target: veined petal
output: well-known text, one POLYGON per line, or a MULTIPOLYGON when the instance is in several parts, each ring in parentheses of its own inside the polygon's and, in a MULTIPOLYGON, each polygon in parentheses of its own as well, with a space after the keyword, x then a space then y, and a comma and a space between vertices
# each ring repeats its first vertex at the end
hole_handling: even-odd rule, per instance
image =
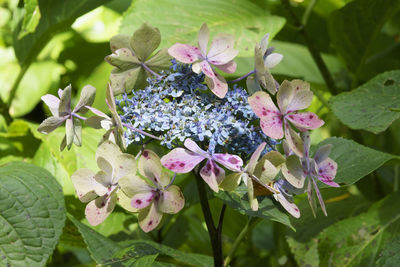
POLYGON ((211 78, 207 76, 205 77, 205 81, 207 85, 210 89, 216 96, 220 98, 224 98, 228 90, 228 86, 224 77, 223 77, 217 73, 215 73, 215 76, 211 78))
POLYGON ((200 58, 201 56, 201 52, 199 48, 185 44, 177 43, 168 49, 168 53, 173 57, 179 61, 183 63, 189 64, 194 62, 200 58))
MULTIPOLYGON (((103 143, 97 148, 96 155, 96 160, 100 169, 103 169, 99 164, 98 158, 102 158, 109 163, 109 165, 113 166, 117 165, 115 163, 117 156, 122 154, 121 150, 120 149, 117 145, 110 141, 107 141, 103 143)), ((105 172, 109 171, 105 169, 104 169, 105 172)))
POLYGON ((283 128, 282 117, 279 115, 272 113, 270 113, 266 116, 261 118, 260 122, 260 126, 263 132, 268 136, 274 139, 282 139, 283 137, 283 128))
POLYGON ((202 55, 204 55, 204 57, 207 53, 207 49, 209 38, 209 31, 208 27, 206 23, 204 23, 201 27, 198 34, 198 41, 199 47, 201 51, 202 55))
POLYGON ((300 157, 304 157, 303 156, 304 151, 303 142, 298 133, 295 132, 285 120, 285 136, 287 143, 292 151, 297 155, 300 157))
POLYGON ((240 157, 235 155, 218 153, 214 153, 212 156, 212 158, 216 161, 221 164, 228 169, 232 171, 240 171, 242 166, 243 166, 243 162, 241 158, 240 157))
POLYGON ((269 117, 273 116, 271 114, 279 115, 280 117, 281 113, 280 112, 273 102, 271 98, 267 93, 262 91, 258 91, 248 98, 248 102, 251 107, 253 111, 259 118, 265 117, 269 117))
POLYGON ((147 150, 144 150, 140 158, 139 159, 138 168, 139 166, 139 173, 151 180, 157 187, 162 188, 167 185, 168 185, 170 181, 170 177, 167 175, 163 175, 162 169, 162 165, 160 159, 157 154, 150 150, 145 149, 147 150))
POLYGON ((334 177, 335 179, 337 168, 337 163, 331 159, 329 158, 328 158, 318 164, 318 179, 322 182, 330 186, 335 187, 339 187, 338 183, 333 182, 334 177))
POLYGON ((258 201, 254 193, 254 191, 253 182, 251 178, 247 175, 247 183, 248 193, 248 197, 250 204, 251 208, 253 211, 257 211, 258 209, 258 201))
POLYGON ((247 166, 246 167, 247 172, 248 172, 251 174, 253 174, 255 170, 258 160, 259 159, 262 152, 265 148, 266 144, 266 142, 262 142, 253 153, 251 157, 247 166))
POLYGON ((295 204, 290 202, 286 199, 284 195, 280 189, 276 184, 274 184, 274 188, 278 190, 281 193, 279 194, 273 194, 274 198, 281 204, 284 209, 290 213, 293 217, 298 218, 300 217, 300 212, 298 208, 295 204))
POLYGON ((141 209, 145 208, 151 204, 155 196, 155 192, 151 191, 148 192, 140 193, 133 196, 133 197, 131 200, 131 206, 135 208, 136 209, 141 209))
POLYGON ((111 196, 107 197, 100 197, 96 199, 91 201, 86 207, 85 211, 85 215, 89 223, 93 226, 99 225, 101 223, 110 215, 113 210, 115 206, 117 200, 117 196, 114 192, 111 196))
MULTIPOLYGON (((232 35, 226 34, 219 34, 214 37, 214 38, 211 43, 209 53, 208 51, 207 57, 210 58, 217 56, 224 53, 227 49, 232 49, 234 45, 234 38, 232 35)), ((228 61, 232 60, 234 58, 230 58, 228 61)))
POLYGON ((320 119, 317 115, 311 112, 304 112, 300 113, 290 113, 284 117, 288 120, 301 131, 313 129, 316 129, 320 127, 324 124, 324 121, 320 119))
POLYGON ((267 67, 269 69, 274 67, 281 62, 282 58, 283 60, 283 55, 278 53, 272 53, 265 58, 264 63, 265 67, 267 67))
POLYGON ((202 149, 192 140, 190 138, 186 138, 184 142, 184 146, 189 150, 195 153, 205 157, 208 157, 208 153, 202 149))
POLYGON ((238 50, 232 48, 228 48, 222 52, 213 56, 207 56, 207 61, 212 64, 215 65, 224 65, 228 63, 234 59, 237 55, 238 54, 238 50))
POLYGON ((57 117, 59 116, 58 107, 59 109, 60 99, 55 96, 50 94, 47 94, 41 97, 41 98, 44 103, 49 107, 50 111, 53 116, 57 117))
POLYGON ((286 164, 282 165, 282 173, 285 179, 293 186, 297 188, 303 188, 305 180, 305 178, 303 168, 299 158, 295 155, 290 155, 286 160, 286 164))
POLYGON ((221 65, 216 65, 217 68, 226 73, 234 73, 236 70, 237 66, 236 62, 232 61, 229 61, 228 63, 221 65))
POLYGON ((203 160, 205 159, 205 157, 190 151, 183 148, 175 148, 166 155, 165 155, 161 158, 161 162, 163 166, 172 171, 178 173, 186 173, 190 171, 196 166, 203 160))
POLYGON ((158 205, 157 206, 160 212, 164 213, 175 214, 181 210, 184 206, 185 202, 183 195, 179 187, 175 185, 172 185, 162 192, 158 201, 158 205))
POLYGON ((324 201, 318 187, 316 182, 314 178, 311 175, 310 178, 312 181, 314 188, 315 191, 320 204, 322 210, 325 216, 327 216, 327 213, 326 208, 324 202, 324 201))
POLYGON ((111 192, 111 186, 112 176, 111 178, 112 173, 106 173, 103 171, 99 171, 94 175, 94 179, 98 182, 98 185, 95 186, 94 189, 97 195, 102 196, 103 196, 109 192, 109 189, 111 192))
POLYGON ((290 82, 286 80, 284 80, 280 86, 279 90, 277 94, 277 102, 281 113, 284 114, 286 113, 288 105, 292 102, 293 97, 295 93, 295 91, 290 82))
POLYGON ((296 91, 296 89, 293 89, 295 93, 294 94, 290 102, 287 106, 287 108, 286 112, 289 113, 300 110, 308 108, 311 104, 313 96, 313 93, 310 91, 296 91))
POLYGON ((331 143, 326 145, 322 146, 316 151, 314 155, 314 159, 317 164, 319 164, 327 159, 331 151, 332 147, 331 143))
POLYGON ((162 213, 159 212, 157 208, 155 203, 153 202, 151 205, 144 209, 139 212, 138 219, 140 228, 145 232, 148 232, 152 230, 157 227, 160 222, 162 218, 162 213))
POLYGON ((118 190, 117 192, 118 202, 119 203, 121 207, 130 212, 138 212, 138 209, 132 207, 131 202, 131 198, 128 197, 122 190, 118 190))
POLYGON ((154 189, 143 179, 133 174, 131 175, 125 176, 120 179, 118 183, 125 195, 130 198, 134 197, 137 194, 142 193, 149 192, 154 189))
POLYGON ((219 188, 223 189, 225 191, 232 191, 236 189, 240 182, 240 179, 243 174, 242 172, 234 172, 236 173, 232 173, 225 177, 221 183, 219 184, 219 188))
POLYGON ((221 168, 212 160, 208 160, 206 164, 200 171, 200 175, 203 179, 210 187, 213 191, 218 192, 219 190, 218 186, 221 181, 225 178, 225 171, 221 168))
POLYGON ((43 121, 39 126, 37 130, 42 133, 45 134, 47 134, 53 131, 57 128, 62 124, 63 124, 66 119, 64 118, 60 118, 55 116, 51 116, 43 121))
POLYGON ((92 171, 88 169, 78 169, 71 177, 71 179, 76 191, 79 198, 82 202, 88 202, 96 198, 98 196, 97 195, 94 190, 97 186, 101 185, 94 179, 95 173, 92 171))

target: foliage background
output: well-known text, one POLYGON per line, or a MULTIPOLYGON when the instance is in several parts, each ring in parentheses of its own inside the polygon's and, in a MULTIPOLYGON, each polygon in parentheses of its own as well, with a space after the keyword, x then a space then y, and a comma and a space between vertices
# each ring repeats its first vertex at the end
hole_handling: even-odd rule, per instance
MULTIPOLYGON (((203 22, 207 22, 212 33, 224 32, 235 35, 240 53, 237 60, 238 70, 231 78, 237 77, 253 68, 252 47, 268 31, 274 38, 272 44, 285 58, 272 72, 277 80, 300 78, 310 82, 315 96, 311 110, 325 121, 325 126, 311 133, 315 145, 326 138, 338 136, 327 141, 334 144, 333 158, 339 163, 338 181, 348 185, 337 189, 322 189, 329 216, 325 218, 321 211, 314 220, 304 195, 295 200, 303 214, 299 220, 284 218, 285 223, 295 229, 271 220, 247 216, 247 209, 236 202, 228 207, 223 228, 223 249, 226 256, 235 248, 231 266, 396 266, 400 244, 399 174, 400 132, 399 110, 400 106, 400 0, 316 0, 290 2, 271 0, 220 0, 216 1, 154 0, 75 0, 63 1, 41 0, 0 0, 0 112, 0 212, 9 224, 0 229, 0 265, 5 265, 3 255, 18 255, 15 266, 27 264, 57 266, 91 265, 105 262, 113 258, 120 264, 141 266, 200 265, 207 266, 211 261, 211 249, 193 179, 187 175, 176 180, 183 189, 187 205, 178 215, 168 217, 160 229, 148 234, 139 230, 136 218, 117 208, 101 226, 91 227, 84 218, 84 205, 76 199, 70 176, 74 171, 83 167, 95 169, 94 154, 102 132, 84 127, 83 146, 62 152, 58 152, 58 145, 63 135, 62 129, 47 136, 37 133, 37 126, 49 112, 40 101, 40 96, 71 84, 75 90, 89 83, 98 89, 94 107, 106 112, 105 89, 111 68, 103 59, 110 53, 108 39, 119 32, 130 34, 145 21, 159 28, 163 37, 161 47, 168 47, 176 42, 194 43, 197 31, 203 22), (321 54, 332 79, 315 62, 315 53, 321 54), (20 210, 39 216, 32 218, 35 224, 25 223, 20 210), (15 224, 24 231, 22 236, 15 236, 15 224), (55 178, 58 183, 43 184, 45 177, 50 181, 55 178), (236 244, 236 236, 243 236, 243 242, 236 244), (38 249, 30 256, 29 247, 38 249), (32 185, 20 191, 25 182, 32 185), (39 187, 41 183, 49 188, 39 187)), ((223 203, 209 193, 213 214, 216 219, 223 203)), ((79 97, 79 89, 73 94, 79 97)))

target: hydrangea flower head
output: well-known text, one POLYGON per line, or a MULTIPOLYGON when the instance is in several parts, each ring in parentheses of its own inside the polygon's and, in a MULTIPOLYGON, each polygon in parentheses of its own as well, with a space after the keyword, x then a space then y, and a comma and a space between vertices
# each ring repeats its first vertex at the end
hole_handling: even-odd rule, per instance
POLYGON ((199 48, 194 46, 178 43, 168 49, 169 54, 182 63, 191 64, 193 63, 192 68, 195 73, 203 72, 206 76, 205 80, 208 86, 214 94, 220 98, 224 98, 228 90, 228 86, 225 79, 215 71, 212 66, 215 66, 224 72, 229 73, 235 72, 237 64, 233 60, 239 52, 233 48, 234 42, 233 36, 225 34, 220 34, 214 37, 209 49, 207 52, 207 48, 209 40, 209 30, 206 24, 203 24, 198 35, 198 42, 199 48))
POLYGON ((249 97, 248 101, 254 112, 260 119, 260 125, 264 133, 268 136, 275 139, 281 139, 285 136, 289 146, 297 155, 302 156, 303 154, 303 148, 301 140, 295 131, 291 127, 293 124, 299 131, 304 131, 321 127, 325 122, 317 117, 317 115, 311 112, 297 112, 310 106, 312 100, 313 94, 310 90, 308 83, 299 80, 295 80, 291 82, 287 81, 283 82, 277 94, 278 109, 275 105, 270 96, 266 93, 261 91, 256 93, 249 97))
POLYGON ((159 157, 152 151, 148 150, 144 150, 139 159, 138 166, 138 170, 141 177, 137 175, 126 176, 119 181, 122 190, 131 200, 131 206, 139 212, 138 217, 139 221, 139 225, 143 231, 148 232, 156 228, 161 221, 164 212, 165 213, 174 214, 180 211, 184 205, 184 201, 183 194, 177 185, 171 185, 171 179, 169 174, 163 170, 159 157), (148 181, 142 178, 145 177, 148 181))

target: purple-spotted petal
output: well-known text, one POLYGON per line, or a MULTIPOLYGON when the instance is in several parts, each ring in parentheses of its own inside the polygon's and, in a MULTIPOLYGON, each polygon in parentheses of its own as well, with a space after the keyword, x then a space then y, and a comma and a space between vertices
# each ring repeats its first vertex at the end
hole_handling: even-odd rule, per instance
POLYGON ((288 120, 297 128, 300 130, 304 131, 305 130, 316 129, 320 127, 324 124, 324 121, 320 119, 317 115, 311 112, 304 112, 300 113, 290 113, 284 117, 288 120))
POLYGON ((95 174, 94 172, 88 169, 78 169, 71 177, 71 179, 76 191, 78 196, 81 201, 86 203, 87 202, 91 201, 97 197, 98 196, 95 192, 95 188, 99 186, 101 186, 94 178, 95 174))
POLYGON ((181 210, 184 206, 185 203, 183 195, 181 191, 178 186, 174 185, 172 185, 162 192, 158 201, 158 207, 159 211, 164 213, 175 214, 181 210))
POLYGON ((208 153, 199 147, 194 141, 189 138, 186 138, 184 142, 184 146, 189 150, 202 156, 207 157, 208 155, 208 153))
POLYGON ((293 217, 298 218, 300 217, 300 212, 298 208, 295 204, 290 202, 286 199, 284 195, 280 189, 276 184, 274 184, 274 188, 278 190, 281 193, 279 194, 273 194, 274 198, 281 204, 284 209, 290 213, 293 217))
POLYGON ((236 70, 237 66, 236 62, 232 61, 231 61, 227 63, 222 65, 216 65, 217 68, 226 73, 234 73, 236 70))
POLYGON ((236 171, 236 172, 240 171, 242 166, 243 166, 243 162, 241 158, 239 156, 228 154, 216 153, 212 155, 212 158, 216 161, 221 164, 228 169, 232 171, 236 171))
POLYGON ((165 155, 161 158, 161 162, 163 166, 172 171, 178 173, 186 173, 190 171, 196 166, 203 160, 205 159, 205 157, 190 151, 183 148, 175 148, 166 155, 165 155))
POLYGON ((224 98, 228 90, 228 86, 226 81, 224 77, 223 77, 217 73, 216 72, 214 77, 210 77, 206 76, 205 79, 206 84, 215 95, 220 98, 224 98))
POLYGON ((160 180, 162 176, 162 165, 160 159, 157 154, 150 150, 146 149, 145 149, 139 159, 138 165, 139 173, 144 176, 151 180, 155 185, 165 185, 169 183, 169 181, 163 181, 163 182, 160 180))
POLYGON ((289 147, 294 153, 300 157, 304 157, 303 156, 304 151, 303 142, 298 133, 295 132, 285 120, 285 136, 287 143, 289 147))
POLYGON ((99 225, 101 223, 110 215, 113 210, 115 206, 117 199, 117 195, 115 194, 110 195, 112 196, 107 197, 103 196, 91 201, 86 207, 85 211, 85 215, 89 223, 93 226, 99 225))
MULTIPOLYGON (((214 37, 210 46, 210 50, 208 52, 207 56, 210 60, 210 58, 217 57, 221 55, 225 58, 225 57, 224 53, 225 53, 230 50, 232 50, 237 51, 233 49, 234 43, 234 38, 232 35, 226 34, 219 34, 214 37)), ((234 56, 233 54, 226 58, 229 58, 222 64, 224 64, 231 60, 236 56, 237 52, 234 56)))
POLYGON ((267 117, 267 118, 271 118, 272 114, 281 116, 280 112, 273 102, 270 96, 266 93, 262 91, 258 91, 248 98, 248 102, 252 109, 255 114, 260 118, 267 117))
POLYGON ((179 61, 183 63, 189 64, 194 62, 200 58, 201 57, 201 53, 199 48, 185 44, 177 43, 168 49, 168 53, 173 57, 179 61))
POLYGON ((150 205, 152 202, 154 198, 154 192, 152 191, 149 192, 141 193, 134 195, 134 196, 131 200, 131 206, 134 208, 138 209, 142 209, 150 205))
POLYGON ((139 212, 138 219, 140 228, 145 232, 148 232, 152 230, 157 227, 160 222, 162 218, 162 213, 160 213, 157 209, 156 204, 153 202, 151 205, 144 209, 139 212))
POLYGON ((200 170, 200 174, 203 179, 210 187, 213 191, 218 192, 219 190, 218 186, 221 181, 225 178, 225 171, 221 168, 212 160, 208 160, 205 166, 200 170))
POLYGON ((333 182, 334 177, 335 179, 337 168, 337 163, 331 159, 329 158, 328 158, 318 164, 318 179, 322 182, 330 186, 336 187, 340 187, 337 183, 333 182))

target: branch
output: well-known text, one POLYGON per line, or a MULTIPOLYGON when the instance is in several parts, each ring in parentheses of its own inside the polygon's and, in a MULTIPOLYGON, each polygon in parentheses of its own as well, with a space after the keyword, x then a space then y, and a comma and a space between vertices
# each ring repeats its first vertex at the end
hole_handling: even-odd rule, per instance
POLYGON ((224 216, 225 208, 224 204, 222 208, 219 222, 218 229, 215 227, 212 216, 207 196, 207 192, 203 180, 196 170, 196 168, 193 172, 195 176, 202 210, 208 231, 210 238, 212 248, 213 252, 214 262, 214 267, 223 267, 223 258, 221 237, 222 225, 222 221, 224 216))
POLYGON ((281 0, 282 4, 286 9, 289 14, 292 18, 294 26, 299 29, 299 32, 303 37, 308 49, 312 56, 328 88, 332 95, 337 94, 338 92, 334 81, 325 63, 322 58, 321 54, 316 47, 314 41, 310 37, 308 33, 305 28, 305 25, 301 22, 292 9, 289 0, 281 0))

